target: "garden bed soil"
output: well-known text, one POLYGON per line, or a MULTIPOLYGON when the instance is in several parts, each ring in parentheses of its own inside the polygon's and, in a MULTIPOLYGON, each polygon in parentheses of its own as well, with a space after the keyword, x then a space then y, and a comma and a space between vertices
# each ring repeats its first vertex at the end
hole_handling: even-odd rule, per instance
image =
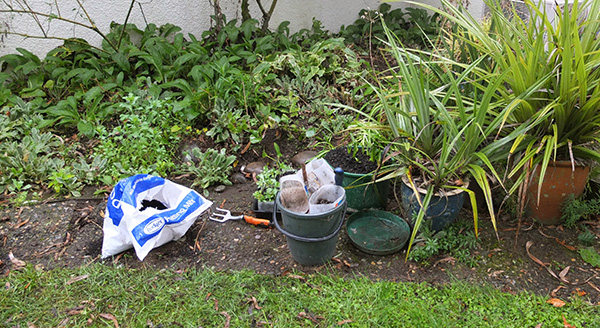
POLYGON ((341 146, 329 151, 323 158, 333 167, 341 167, 345 172, 359 174, 365 174, 373 172, 377 169, 377 164, 371 161, 368 155, 361 151, 353 152, 349 152, 346 146, 341 146))
MULTIPOLYGON (((579 231, 553 226, 542 226, 525 218, 515 243, 516 221, 505 217, 498 222, 498 239, 488 219, 480 218, 480 242, 471 255, 477 259, 478 266, 471 268, 446 255, 435 257, 426 265, 405 260, 406 249, 391 255, 379 256, 363 253, 353 246, 345 230, 341 231, 334 258, 324 265, 313 267, 300 266, 292 259, 284 236, 275 229, 258 228, 241 221, 217 222, 209 221, 207 212, 199 218, 182 238, 151 251, 144 261, 139 261, 132 249, 105 260, 100 258, 103 236, 102 227, 107 197, 91 197, 69 200, 51 200, 36 204, 0 210, 0 270, 3 274, 18 269, 18 259, 41 270, 60 268, 76 268, 100 262, 107 266, 120 265, 139 268, 186 270, 192 268, 210 268, 221 271, 234 270, 252 270, 259 274, 276 275, 312 273, 318 272, 349 277, 363 276, 375 280, 386 280, 400 282, 427 282, 437 286, 457 281, 495 287, 511 294, 525 290, 567 301, 575 296, 593 304, 600 304, 600 270, 583 261, 577 252, 579 231)), ((247 183, 235 184, 218 193, 211 188, 208 197, 217 206, 231 210, 234 214, 247 213, 252 207, 255 184, 249 178, 247 183)), ((304 147, 291 145, 298 140, 274 136, 265 143, 276 141, 282 150, 291 157, 304 147)), ((399 214, 399 205, 392 194, 387 210, 399 214)), ((600 225, 597 220, 586 225, 594 233, 600 236, 600 225)), ((247 152, 241 158, 241 165, 258 158, 247 152)), ((469 221, 471 213, 464 209, 460 216, 469 221)), ((174 182, 189 185, 190 181, 173 178, 174 182)), ((261 154, 260 149, 251 153, 261 154)))

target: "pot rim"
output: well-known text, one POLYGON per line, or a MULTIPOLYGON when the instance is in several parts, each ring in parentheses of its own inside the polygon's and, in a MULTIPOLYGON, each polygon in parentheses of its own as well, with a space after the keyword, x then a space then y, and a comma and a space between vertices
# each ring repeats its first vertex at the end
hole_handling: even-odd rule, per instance
MULTIPOLYGON (((445 197, 457 195, 465 191, 461 189, 453 189, 453 190, 446 192, 438 192, 434 194, 434 196, 441 197, 445 197)), ((408 179, 406 175, 402 175, 402 180, 405 185, 412 189, 409 183, 408 184, 408 179)), ((428 191, 424 189, 419 187, 416 187, 418 192, 421 194, 425 195, 428 191)), ((469 186, 469 180, 465 179, 464 182, 463 188, 468 188, 469 186)))
MULTIPOLYGON (((550 160, 548 166, 551 167, 549 166, 560 167, 572 167, 572 162, 569 160, 555 160, 557 161, 550 160)), ((591 167, 590 165, 586 164, 582 164, 577 161, 575 161, 575 169, 580 168, 584 169, 587 167, 591 167)), ((542 165, 539 163, 535 165, 542 165)))

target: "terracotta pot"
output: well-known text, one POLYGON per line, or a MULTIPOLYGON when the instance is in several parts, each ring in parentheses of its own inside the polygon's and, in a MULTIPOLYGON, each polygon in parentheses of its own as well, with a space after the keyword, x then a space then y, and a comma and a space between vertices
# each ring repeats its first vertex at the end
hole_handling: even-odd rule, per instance
POLYGON ((560 223, 561 211, 564 201, 571 195, 578 197, 582 195, 586 185, 590 170, 590 166, 575 166, 574 172, 570 161, 558 161, 549 163, 542 185, 539 203, 537 201, 538 194, 539 168, 539 164, 535 169, 532 180, 528 188, 528 208, 530 215, 542 224, 555 225, 560 223))

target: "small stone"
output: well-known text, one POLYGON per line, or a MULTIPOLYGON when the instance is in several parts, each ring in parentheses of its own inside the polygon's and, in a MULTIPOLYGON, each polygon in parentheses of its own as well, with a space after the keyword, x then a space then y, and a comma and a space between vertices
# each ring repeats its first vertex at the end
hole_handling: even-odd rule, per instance
POLYGON ((247 182, 247 180, 243 173, 234 173, 231 177, 231 182, 235 184, 243 184, 247 182))
POLYGON ((243 172, 252 174, 254 173, 258 174, 262 172, 264 168, 267 164, 266 163, 261 161, 256 161, 258 162, 252 162, 247 165, 243 168, 243 172))
POLYGON ((220 193, 224 192, 226 188, 226 186, 224 185, 217 185, 219 186, 215 187, 215 192, 220 193))
POLYGON ((255 239, 257 240, 261 239, 261 235, 255 235, 255 239))
POLYGON ((296 167, 301 167, 303 163, 304 164, 317 156, 319 154, 315 151, 302 151, 294 156, 291 160, 292 164, 296 167))

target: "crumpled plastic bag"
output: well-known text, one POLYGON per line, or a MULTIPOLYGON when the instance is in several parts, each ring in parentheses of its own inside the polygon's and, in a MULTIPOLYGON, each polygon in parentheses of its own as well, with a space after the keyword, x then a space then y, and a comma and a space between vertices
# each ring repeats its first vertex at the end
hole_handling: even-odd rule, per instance
POLYGON ((102 259, 117 254, 133 247, 140 261, 144 259, 151 250, 173 240, 181 238, 200 215, 212 206, 212 202, 204 198, 194 190, 172 182, 166 179, 146 174, 139 174, 119 181, 112 191, 108 199, 105 214, 103 230, 104 234, 102 250, 102 259), (145 206, 150 203, 165 205, 151 207, 145 206))
POLYGON ((310 196, 309 201, 309 212, 312 214, 324 213, 332 210, 341 204, 344 200, 345 194, 345 190, 343 187, 331 184, 327 184, 322 186, 314 193, 310 196))

